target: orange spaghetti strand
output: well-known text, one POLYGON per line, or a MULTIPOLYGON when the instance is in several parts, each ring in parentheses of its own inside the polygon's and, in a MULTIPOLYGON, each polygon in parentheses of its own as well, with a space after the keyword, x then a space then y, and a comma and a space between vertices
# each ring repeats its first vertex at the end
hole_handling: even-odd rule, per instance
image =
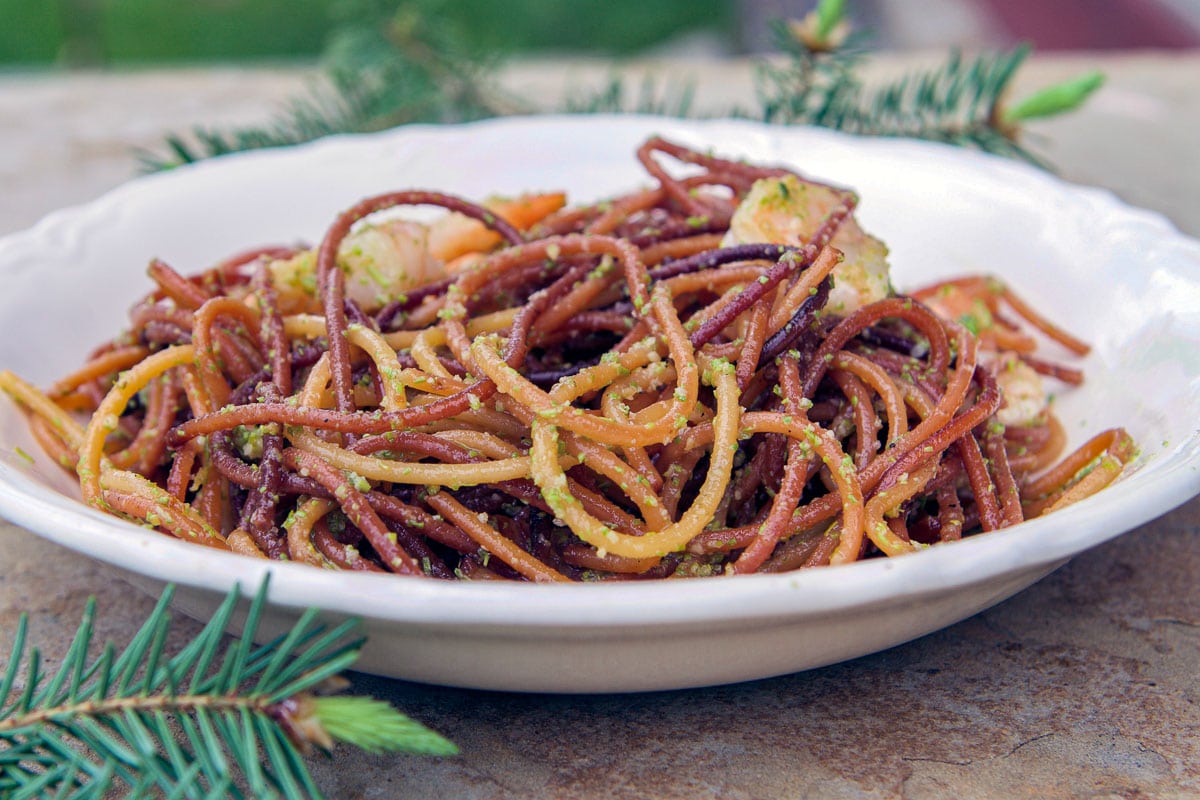
POLYGON ((481 519, 481 515, 471 512, 446 493, 442 492, 428 497, 427 502, 448 520, 456 524, 482 547, 527 578, 536 582, 570 582, 568 577, 548 567, 501 534, 481 519))
POLYGON ((1121 428, 1113 428, 1097 434, 1043 475, 1023 486, 1021 495, 1026 504, 1026 516, 1033 517, 1063 507, 1093 494, 1114 481, 1136 450, 1132 438, 1121 428))

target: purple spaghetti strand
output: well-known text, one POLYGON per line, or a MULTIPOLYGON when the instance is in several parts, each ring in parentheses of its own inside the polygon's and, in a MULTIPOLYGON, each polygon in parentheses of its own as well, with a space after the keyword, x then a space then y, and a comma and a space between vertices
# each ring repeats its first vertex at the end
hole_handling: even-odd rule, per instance
POLYGON ((648 274, 652 280, 662 280, 680 275, 714 268, 729 263, 745 261, 766 260, 777 261, 787 253, 799 249, 788 245, 764 244, 746 244, 707 251, 672 261, 649 270, 648 274))
POLYGON ((841 225, 852 212, 855 204, 853 197, 848 197, 842 205, 831 211, 809 243, 798 249, 793 248, 782 254, 777 262, 759 280, 747 285, 732 302, 725 306, 690 336, 693 347, 699 347, 711 340, 738 316, 763 297, 784 279, 811 265, 823 249, 832 239, 841 225))
POLYGON ((409 291, 403 297, 389 303, 376 313, 375 318, 379 331, 390 331, 396 323, 398 317, 415 307, 428 297, 435 296, 442 294, 456 281, 452 278, 446 278, 409 291))
POLYGON ((832 286, 832 278, 828 276, 818 285, 816 293, 805 298, 796 312, 780 329, 770 336, 764 344, 759 360, 760 364, 774 359, 786 350, 812 326, 816 319, 816 313, 826 305, 832 286))

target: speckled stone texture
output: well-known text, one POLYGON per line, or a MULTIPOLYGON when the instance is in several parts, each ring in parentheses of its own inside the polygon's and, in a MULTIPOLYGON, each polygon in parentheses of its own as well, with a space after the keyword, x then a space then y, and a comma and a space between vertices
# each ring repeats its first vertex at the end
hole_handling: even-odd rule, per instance
MULTIPOLYGON (((886 652, 820 670, 737 686, 627 696, 549 697, 444 689, 354 674, 355 690, 381 696, 452 738, 463 751, 457 758, 437 760, 338 751, 334 760, 313 759, 313 773, 331 798, 369 798, 746 798, 1195 798, 1200 789, 1200 499, 1084 555, 1014 598, 958 625, 886 652)), ((0 79, 0 182, 0 233, 15 230, 52 207, 87 199, 132 172, 128 149, 201 119, 249 120, 303 82, 295 73, 224 71, 0 79)), ((1082 113, 1038 128, 1049 139, 1042 148, 1071 180, 1111 187, 1128 200, 1166 212, 1186 232, 1200 235, 1200 165, 1194 132, 1200 128, 1200 56, 1148 56, 1035 60, 1022 75, 1022 86, 1035 86, 1097 64, 1110 73, 1108 88, 1082 113)), ((49 668, 62 656, 89 594, 99 599, 98 636, 126 641, 154 602, 97 564, 0 521, 0 652, 7 652, 19 612, 26 611, 49 668)), ((682 67, 714 90, 713 105, 750 85, 745 67, 707 64, 682 67)), ((527 87, 595 74, 596 67, 569 65, 552 73, 539 66, 508 78, 527 87)), ((180 644, 199 627, 181 619, 171 644, 180 644)), ((915 64, 893 58, 880 71, 915 64)))
MULTIPOLYGON (((455 740, 463 754, 445 761, 372 755, 341 749, 334 760, 314 759, 313 772, 330 797, 342 798, 629 798, 1059 798, 1200 797, 1200 594, 1197 590, 1200 503, 1195 502, 1106 546, 1090 551, 1015 598, 956 626, 874 656, 793 676, 712 689, 624 696, 546 697, 437 688, 361 675, 352 676, 355 690, 384 698, 455 740)), ((7 648, 19 609, 27 611, 49 663, 64 651, 89 593, 97 596, 102 610, 97 634, 126 640, 153 602, 93 563, 8 525, 0 529, 0 648, 7 648)), ((199 629, 196 623, 180 620, 175 645, 199 629)))

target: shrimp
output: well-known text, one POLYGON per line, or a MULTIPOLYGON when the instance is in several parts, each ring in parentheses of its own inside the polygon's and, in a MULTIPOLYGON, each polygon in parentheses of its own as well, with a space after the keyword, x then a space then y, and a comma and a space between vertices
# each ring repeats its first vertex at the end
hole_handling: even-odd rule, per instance
MULTIPOLYGON (((339 247, 338 264, 345 276, 345 295, 368 313, 378 310, 410 289, 438 279, 444 275, 442 264, 429 253, 429 228, 421 223, 400 219, 391 219, 383 222, 363 224, 345 238, 339 247)), ((284 312, 317 311, 316 288, 316 249, 304 251, 290 258, 273 262, 268 266, 284 312)))
MULTIPOLYGON (((479 221, 455 212, 440 218, 430 225, 430 251, 437 258, 447 263, 468 254, 487 252, 502 242, 500 235, 489 229, 479 221)), ((516 198, 490 197, 483 202, 483 206, 520 230, 526 230, 563 207, 567 196, 563 193, 524 194, 516 198)))
POLYGON ((1089 345, 1060 328, 1038 313, 1000 280, 992 276, 973 276, 942 281, 915 291, 912 295, 945 318, 959 321, 977 335, 984 346, 997 350, 1010 350, 1027 354, 1036 350, 1036 340, 1019 329, 1015 323, 1005 318, 1001 305, 1001 301, 1038 331, 1077 355, 1084 356, 1090 351, 1089 345))
MULTIPOLYGON (((736 209, 723 245, 765 243, 803 245, 814 236, 826 218, 841 202, 838 193, 829 187, 807 183, 792 175, 759 179, 736 209)), ((852 215, 840 227, 830 244, 843 252, 843 260, 833 271, 834 285, 826 305, 829 311, 842 315, 851 313, 860 307, 894 295, 887 258, 888 250, 882 241, 865 233, 852 215)))
POLYGON ((995 418, 1005 426, 1024 426, 1042 423, 1049 408, 1049 398, 1040 375, 1014 351, 999 351, 987 360, 991 362, 990 368, 1001 391, 1004 401, 995 418))
POLYGON ((1044 420, 1050 404, 1041 375, 1050 375, 1069 384, 1078 385, 1084 377, 1078 369, 1034 358, 1039 343, 1031 334, 1020 328, 1007 312, 1012 311, 1037 331, 1079 356, 1086 355, 1090 349, 1088 345, 1047 320, 1018 296, 1001 280, 993 276, 973 276, 942 281, 915 291, 912 295, 941 317, 964 325, 976 336, 1005 398, 1005 404, 998 414, 998 420, 1006 425, 1024 425, 1037 424, 1044 420))
MULTIPOLYGON (((367 313, 371 313, 400 298, 409 290, 441 279, 501 244, 501 237, 478 221, 457 213, 448 213, 428 224, 400 218, 360 224, 341 242, 337 262, 345 275, 345 295, 367 313)), ((272 262, 269 267, 283 313, 319 312, 315 272, 316 250, 306 250, 292 257, 272 262)), ((559 192, 510 198, 493 197, 483 202, 483 206, 520 229, 526 229, 565 205, 565 196, 559 192)))
MULTIPOLYGON (((1035 347, 1034 339, 1009 324, 1001 315, 998 303, 1002 299, 1041 330, 1076 352, 1086 352, 1086 346, 1045 322, 994 278, 944 282, 913 294, 943 318, 960 322, 978 336, 985 351, 990 353, 991 368, 1006 401, 996 417, 1006 426, 1036 425, 1044 420, 1051 403, 1040 373, 1020 355, 1028 355, 1035 347)), ((794 176, 764 178, 756 182, 736 210, 723 244, 770 243, 800 245, 810 240, 840 199, 836 191, 825 186, 806 183, 794 176)), ((825 308, 837 314, 847 314, 863 306, 896 294, 891 285, 886 246, 880 240, 865 233, 852 215, 842 225, 830 243, 844 253, 843 261, 833 270, 834 285, 825 308)))

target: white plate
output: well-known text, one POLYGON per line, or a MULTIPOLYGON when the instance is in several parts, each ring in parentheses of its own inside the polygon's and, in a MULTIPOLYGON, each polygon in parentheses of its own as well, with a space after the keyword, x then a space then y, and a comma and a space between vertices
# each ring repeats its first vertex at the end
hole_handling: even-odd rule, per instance
POLYGON ((895 281, 901 288, 964 272, 996 272, 1051 317, 1094 344, 1084 389, 1062 393, 1056 406, 1075 442, 1104 427, 1124 425, 1141 445, 1138 461, 1115 487, 1047 518, 914 555, 792 574, 606 585, 555 586, 454 583, 341 573, 247 559, 181 543, 85 508, 73 482, 40 453, 11 403, 0 399, 0 513, 43 536, 131 572, 143 583, 177 581, 183 610, 202 616, 235 581, 252 588, 270 571, 274 626, 282 625, 307 605, 364 617, 370 640, 359 667, 380 674, 450 685, 553 692, 631 691, 717 684, 793 672, 877 651, 963 619, 1027 586, 1075 554, 1163 513, 1200 492, 1200 248, 1155 214, 1126 207, 1106 192, 1072 186, 1022 164, 931 144, 843 137, 829 132, 728 121, 693 122, 641 117, 514 118, 462 127, 414 127, 364 138, 336 138, 303 148, 239 155, 135 181, 92 203, 53 214, 32 230, 0 240, 0 364, 44 385, 78 364, 92 346, 122 327, 129 304, 149 287, 143 270, 152 255, 190 272, 252 244, 317 240, 337 212, 365 195, 406 187, 438 188, 472 197, 534 189, 567 189, 575 201, 605 197, 647 183, 632 152, 652 132, 754 162, 785 163, 861 192, 860 220, 891 247, 895 281), (36 456, 34 466, 14 453, 17 446, 36 456))

